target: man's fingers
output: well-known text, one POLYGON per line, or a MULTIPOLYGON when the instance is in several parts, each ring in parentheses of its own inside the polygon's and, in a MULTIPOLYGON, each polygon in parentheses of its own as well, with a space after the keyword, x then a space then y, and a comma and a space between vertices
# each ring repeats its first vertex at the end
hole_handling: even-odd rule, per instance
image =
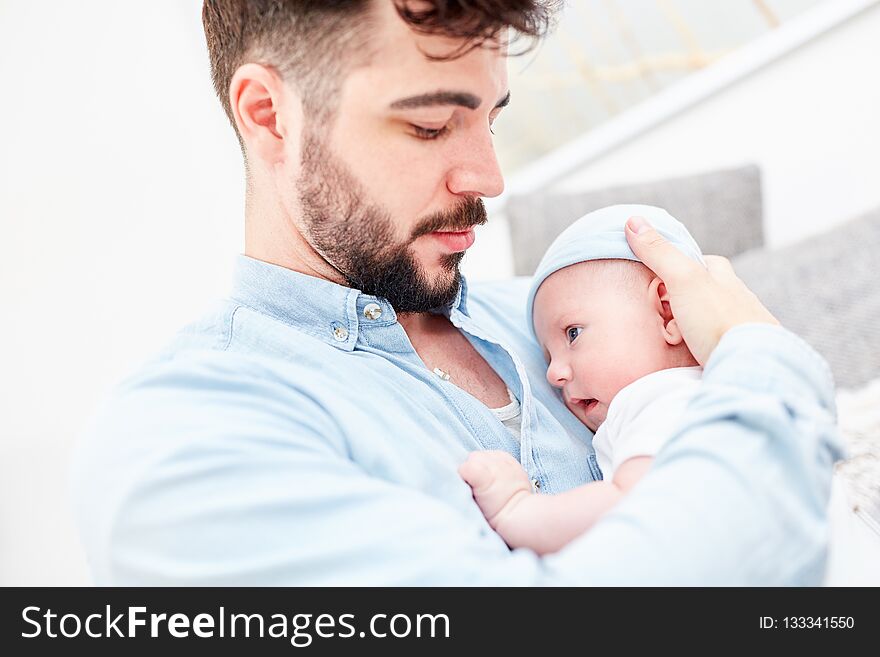
POLYGON ((628 243, 637 257, 668 285, 674 286, 678 280, 682 280, 693 273, 695 267, 700 266, 682 253, 657 232, 643 217, 634 216, 629 218, 626 224, 626 235, 628 243))
POLYGON ((704 256, 708 271, 713 275, 717 274, 729 277, 731 275, 736 276, 735 271, 729 259, 722 256, 712 255, 704 256))

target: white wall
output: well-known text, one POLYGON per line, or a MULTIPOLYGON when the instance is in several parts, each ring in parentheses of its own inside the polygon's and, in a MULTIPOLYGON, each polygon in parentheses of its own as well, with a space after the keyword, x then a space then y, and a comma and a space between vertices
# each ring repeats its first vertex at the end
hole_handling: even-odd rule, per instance
POLYGON ((23 0, 0 3, 0 77, 3 81, 0 153, 0 294, 3 301, 0 342, 0 585, 85 583, 85 567, 67 506, 66 475, 70 445, 110 386, 156 350, 177 329, 226 288, 234 256, 242 247, 243 188, 237 143, 213 94, 199 15, 201 3, 172 0, 132 3, 106 0, 42 3, 23 0))

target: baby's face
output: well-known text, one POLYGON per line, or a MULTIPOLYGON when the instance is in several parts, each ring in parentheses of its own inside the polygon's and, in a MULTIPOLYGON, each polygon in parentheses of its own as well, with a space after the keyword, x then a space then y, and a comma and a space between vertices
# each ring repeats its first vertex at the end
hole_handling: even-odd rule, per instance
POLYGON ((566 405, 594 433, 606 417, 609 404, 621 389, 645 375, 670 367, 669 346, 663 336, 664 321, 651 294, 652 272, 638 263, 615 260, 601 260, 575 264, 552 274, 539 288, 534 305, 534 318, 536 333, 548 363, 547 378, 551 385, 561 388, 566 405))

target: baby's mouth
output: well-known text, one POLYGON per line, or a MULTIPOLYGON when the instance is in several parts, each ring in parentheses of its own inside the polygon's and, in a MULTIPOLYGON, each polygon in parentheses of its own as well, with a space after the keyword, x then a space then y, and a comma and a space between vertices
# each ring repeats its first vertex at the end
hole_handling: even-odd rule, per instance
POLYGON ((598 404, 598 400, 593 398, 587 398, 583 399, 577 398, 572 398, 571 403, 576 406, 579 406, 583 409, 584 413, 588 413, 594 409, 598 404))

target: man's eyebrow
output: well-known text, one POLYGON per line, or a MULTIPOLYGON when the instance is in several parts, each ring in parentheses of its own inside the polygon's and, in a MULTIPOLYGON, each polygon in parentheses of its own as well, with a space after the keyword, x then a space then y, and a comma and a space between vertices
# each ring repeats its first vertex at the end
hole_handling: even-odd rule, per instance
MULTIPOLYGON (((479 97, 468 92, 448 91, 438 91, 400 99, 391 103, 390 109, 410 109, 441 105, 452 105, 461 106, 473 110, 477 109, 482 101, 479 97)), ((496 108, 504 107, 510 102, 510 91, 496 104, 496 108)))
POLYGON ((462 106, 472 110, 478 108, 481 103, 481 99, 473 94, 467 92, 445 91, 438 91, 419 95, 406 98, 395 101, 389 106, 393 109, 410 109, 430 106, 445 105, 453 105, 462 106))

